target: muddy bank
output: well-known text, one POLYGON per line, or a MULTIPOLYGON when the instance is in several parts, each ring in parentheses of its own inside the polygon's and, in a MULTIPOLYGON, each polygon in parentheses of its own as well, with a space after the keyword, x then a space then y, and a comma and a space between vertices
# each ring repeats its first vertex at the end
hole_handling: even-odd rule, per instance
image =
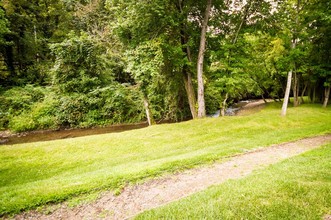
MULTIPOLYGON (((45 141, 86 136, 99 134, 112 133, 127 131, 147 127, 148 125, 146 121, 142 123, 130 124, 115 125, 104 127, 100 127, 80 129, 70 129, 48 130, 39 131, 25 132, 17 134, 13 134, 7 131, 0 131, 0 145, 11 145, 15 144, 36 142, 45 141)), ((227 109, 226 114, 227 116, 244 115, 248 115, 255 112, 261 110, 265 106, 265 102, 262 100, 248 100, 246 101, 241 101, 232 106, 227 109)), ((214 114, 207 117, 220 117, 220 110, 214 114)), ((159 124, 166 123, 174 123, 169 121, 160 121, 159 124)), ((182 121, 189 120, 187 119, 182 121)))
POLYGON ((26 132, 17 134, 13 134, 7 131, 0 132, 0 145, 10 145, 23 143, 27 143, 43 141, 47 141, 61 139, 79 137, 99 134, 112 133, 120 132, 137 129, 146 127, 149 125, 146 123, 138 123, 136 124, 132 124, 114 125, 105 127, 101 127, 81 129, 68 129, 52 130, 38 131, 26 132))

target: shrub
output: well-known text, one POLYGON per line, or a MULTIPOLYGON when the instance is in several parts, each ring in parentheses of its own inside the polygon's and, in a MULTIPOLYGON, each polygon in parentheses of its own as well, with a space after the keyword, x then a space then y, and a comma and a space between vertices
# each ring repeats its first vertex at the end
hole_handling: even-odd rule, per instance
POLYGON ((59 104, 56 115, 61 125, 68 126, 76 127, 83 121, 84 117, 84 116, 88 111, 89 107, 86 95, 84 94, 82 94, 76 93, 71 95, 67 95, 59 99, 59 104))
POLYGON ((2 104, 1 102, 1 107, 2 111, 7 112, 14 115, 18 115, 22 112, 21 111, 30 109, 34 103, 40 101, 44 98, 45 94, 45 89, 41 87, 35 87, 32 85, 27 85, 24 87, 14 87, 6 91, 1 94, 2 104))
POLYGON ((15 132, 20 132, 34 130, 37 128, 37 125, 31 114, 25 113, 13 117, 9 122, 9 129, 15 132))

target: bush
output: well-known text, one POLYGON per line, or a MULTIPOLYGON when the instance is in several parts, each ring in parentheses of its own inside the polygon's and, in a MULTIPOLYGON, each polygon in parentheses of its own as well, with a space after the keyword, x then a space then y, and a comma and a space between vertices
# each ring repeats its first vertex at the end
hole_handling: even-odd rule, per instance
POLYGON ((19 115, 12 118, 9 123, 9 129, 15 132, 20 132, 34 130, 37 128, 37 125, 31 114, 25 113, 19 115))
POLYGON ((24 110, 26 110, 31 109, 32 105, 36 102, 43 100, 46 91, 48 91, 41 87, 35 87, 32 85, 27 85, 24 87, 14 87, 6 91, 1 94, 1 104, 0 108, 3 112, 7 112, 10 114, 14 115, 18 115, 24 110))
POLYGON ((129 123, 138 122, 142 121, 145 117, 142 101, 138 91, 134 88, 126 87, 122 85, 113 86, 107 87, 99 91, 98 92, 104 103, 101 108, 101 112, 105 120, 111 121, 113 123, 129 123))
POLYGON ((130 123, 139 122, 145 119, 145 115, 142 102, 139 91, 134 87, 128 87, 115 83, 107 87, 95 89, 88 93, 67 93, 66 95, 58 94, 48 88, 28 86, 20 88, 16 87, 6 91, 0 97, 0 130, 9 129, 15 132, 20 132, 41 129, 54 129, 60 127, 90 127, 94 126, 123 123, 130 123))
POLYGON ((54 98, 52 95, 48 95, 42 102, 38 102, 33 104, 30 108, 18 115, 13 117, 10 121, 8 126, 11 131, 19 132, 28 131, 38 129, 53 129, 58 127, 58 121, 55 115, 56 110, 58 102, 54 98))
POLYGON ((4 130, 8 127, 9 119, 7 115, 2 113, 0 113, 0 130, 4 130))
POLYGON ((84 117, 84 116, 88 111, 89 107, 86 95, 84 94, 82 94, 76 93, 71 95, 67 95, 59 99, 59 105, 57 111, 57 117, 59 121, 60 124, 66 126, 76 127, 83 121, 84 117))
POLYGON ((35 87, 31 85, 28 85, 24 87, 14 87, 8 90, 3 92, 0 96, 0 129, 3 130, 8 128, 13 131, 18 132, 33 130, 38 129, 45 129, 54 128, 58 127, 58 122, 55 114, 58 104, 56 97, 49 88, 41 87, 35 87))

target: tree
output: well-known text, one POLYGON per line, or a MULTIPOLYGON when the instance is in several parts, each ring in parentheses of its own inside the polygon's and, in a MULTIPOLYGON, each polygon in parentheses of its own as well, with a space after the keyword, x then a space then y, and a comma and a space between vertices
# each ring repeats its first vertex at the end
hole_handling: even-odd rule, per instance
MULTIPOLYGON (((152 3, 144 1, 137 2, 135 1, 108 1, 108 7, 111 12, 116 14, 118 18, 116 24, 114 24, 116 32, 123 45, 124 50, 133 51, 141 45, 146 48, 154 42, 158 40, 163 59, 158 69, 159 73, 158 76, 163 76, 167 81, 167 85, 174 85, 183 86, 186 92, 187 102, 190 108, 192 119, 197 117, 196 109, 195 92, 193 86, 192 71, 193 73, 192 61, 195 54, 191 54, 192 34, 193 26, 189 19, 190 14, 192 10, 193 1, 167 1, 153 1, 152 3), (180 83, 175 82, 180 79, 180 83)), ((184 96, 181 92, 182 88, 178 87, 171 93, 178 91, 176 96, 180 97, 184 96)), ((153 79, 148 82, 153 88, 152 84, 159 81, 153 79)), ((154 56, 149 56, 149 62, 154 63, 154 56)), ((175 106, 181 104, 167 103, 171 106, 175 106)), ((176 94, 168 94, 173 97, 176 94)), ((171 92, 166 87, 165 90, 171 92)))
MULTIPOLYGON (((300 0, 297 0, 296 5, 296 11, 294 16, 295 18, 295 23, 293 29, 292 43, 291 46, 292 50, 295 50, 298 40, 298 31, 299 20, 300 4, 300 0)), ((281 116, 286 116, 287 107, 288 105, 290 92, 292 79, 293 69, 291 68, 288 73, 287 80, 286 90, 285 92, 284 99, 282 107, 281 116)), ((298 86, 297 82, 295 80, 294 86, 295 94, 299 94, 296 91, 296 86, 298 86)), ((295 104, 296 106, 297 104, 297 99, 296 97, 295 104)))
POLYGON ((5 15, 5 13, 4 9, 0 7, 0 72, 0 81, 2 86, 6 86, 7 83, 6 83, 9 77, 10 73, 8 69, 8 63, 7 65, 8 59, 6 59, 6 47, 10 46, 12 42, 11 42, 6 39, 7 37, 10 33, 9 26, 9 22, 5 15))
POLYGON ((25 0, 4 0, 0 4, 5 10, 6 16, 10 24, 10 34, 7 34, 6 39, 12 43, 4 48, 4 56, 6 64, 11 76, 8 83, 10 85, 19 85, 29 83, 36 83, 43 84, 47 83, 48 69, 52 67, 49 64, 52 58, 48 47, 48 43, 57 42, 62 41, 66 33, 69 19, 67 11, 62 9, 65 7, 62 1, 52 0, 37 0, 33 2, 25 0))
POLYGON ((253 72, 256 70, 261 72, 261 68, 255 67, 259 64, 264 64, 261 58, 256 55, 262 56, 264 47, 257 49, 257 41, 260 40, 258 30, 262 27, 270 25, 268 20, 271 15, 271 5, 266 1, 256 1, 252 0, 247 2, 237 1, 226 1, 219 10, 213 10, 210 22, 210 34, 209 43, 210 53, 208 62, 210 62, 210 72, 206 81, 207 91, 219 91, 220 95, 215 101, 219 102, 222 110, 227 106, 227 104, 239 99, 251 96, 260 95, 263 87, 260 86, 261 81, 257 78, 260 72, 253 72), (257 36, 256 42, 248 41, 246 33, 253 37, 257 36), (254 66, 255 70, 250 68, 254 66), (252 44, 255 44, 255 49, 252 44), (258 53, 254 50, 259 50, 258 53))
POLYGON ((207 3, 205 12, 203 20, 201 27, 200 43, 198 57, 197 66, 197 70, 198 90, 198 117, 201 118, 206 116, 205 104, 204 95, 203 68, 204 62, 204 58, 206 47, 206 36, 208 25, 209 18, 211 11, 212 4, 212 0, 207 0, 207 3))
MULTIPOLYGON (((331 54, 330 50, 331 44, 331 39, 330 35, 331 27, 331 6, 329 1, 323 0, 313 0, 308 3, 305 9, 305 21, 309 27, 308 31, 310 38, 310 44, 311 44, 309 53, 310 65, 310 69, 314 77, 315 84, 317 84, 319 80, 320 81, 319 85, 324 87, 324 90, 321 95, 324 96, 323 101, 323 107, 326 107, 328 103, 330 94, 331 78, 331 54)), ((314 90, 314 98, 315 96, 316 85, 315 85, 314 90)))
POLYGON ((50 46, 50 48, 55 57, 55 63, 52 70, 53 78, 53 85, 56 85, 61 93, 86 93, 91 91, 102 85, 105 85, 105 79, 112 76, 112 72, 108 57, 107 58, 106 48, 104 48, 99 43, 94 41, 87 33, 83 32, 77 36, 74 32, 71 32, 63 42, 59 43, 55 43, 50 46))

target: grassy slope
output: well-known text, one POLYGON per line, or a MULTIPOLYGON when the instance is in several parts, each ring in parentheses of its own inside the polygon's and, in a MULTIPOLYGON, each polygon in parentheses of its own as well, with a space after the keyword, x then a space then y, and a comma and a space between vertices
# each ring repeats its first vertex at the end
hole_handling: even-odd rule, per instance
POLYGON ((218 186, 215 186, 189 197, 160 208, 146 212, 137 217, 136 219, 240 219, 310 219, 320 219, 327 214, 331 214, 331 144, 277 164, 271 166, 266 169, 258 171, 246 178, 239 180, 232 180, 218 186))
POLYGON ((232 155, 245 152, 250 149, 331 132, 331 109, 323 109, 318 105, 306 105, 295 109, 290 107, 287 118, 279 117, 279 106, 271 105, 259 114, 247 116, 197 120, 177 124, 159 125, 143 129, 120 133, 108 134, 62 140, 7 146, 0 146, 0 214, 17 212, 51 202, 62 201, 78 194, 100 189, 115 189, 121 187, 127 182, 133 182, 165 172, 169 172, 209 162, 232 155))

